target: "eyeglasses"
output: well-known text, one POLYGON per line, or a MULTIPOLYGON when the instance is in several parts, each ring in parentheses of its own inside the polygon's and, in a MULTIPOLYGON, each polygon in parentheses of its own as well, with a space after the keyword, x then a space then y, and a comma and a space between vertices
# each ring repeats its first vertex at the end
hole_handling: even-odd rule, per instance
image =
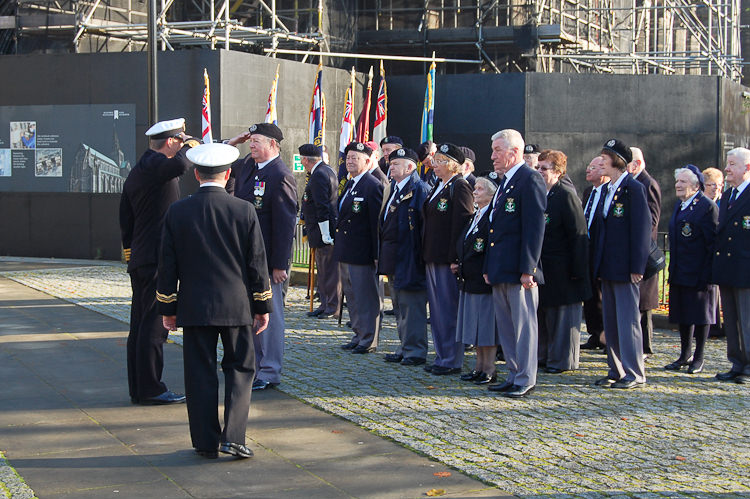
POLYGON ((448 164, 450 160, 448 159, 433 159, 433 163, 437 165, 443 166, 448 164))

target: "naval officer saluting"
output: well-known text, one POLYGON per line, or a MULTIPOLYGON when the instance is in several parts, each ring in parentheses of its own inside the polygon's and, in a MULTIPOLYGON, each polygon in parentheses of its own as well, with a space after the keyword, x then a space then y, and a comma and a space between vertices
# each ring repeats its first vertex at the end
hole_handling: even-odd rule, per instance
POLYGON ((296 183, 293 174, 280 157, 280 143, 283 138, 282 131, 273 123, 259 123, 249 127, 249 131, 228 141, 229 146, 249 141, 251 154, 233 164, 236 171, 235 196, 253 203, 260 223, 272 282, 274 312, 270 317, 269 329, 265 335, 254 336, 258 372, 252 390, 262 390, 280 383, 284 346, 284 284, 287 280, 291 262, 292 246, 296 227, 297 207, 296 183))
POLYGON ((159 245, 165 214, 169 206, 180 198, 178 178, 183 175, 190 164, 184 155, 189 146, 197 145, 197 141, 185 135, 185 119, 178 119, 158 122, 145 133, 149 138, 149 147, 129 174, 124 184, 120 202, 119 218, 125 257, 128 264, 127 269, 131 279, 132 293, 130 328, 127 343, 127 363, 129 390, 132 403, 145 405, 179 403, 185 402, 185 397, 169 390, 161 380, 163 369, 163 345, 168 335, 157 312, 156 295, 156 286, 159 245))
POLYGON ((157 297, 165 328, 173 330, 182 325, 184 334, 183 352, 188 414, 192 443, 198 454, 208 458, 217 458, 217 451, 243 458, 251 457, 254 453, 244 443, 255 365, 253 337, 261 333, 268 324, 268 313, 272 311, 270 285, 261 230, 255 210, 251 205, 228 194, 225 190, 231 164, 240 154, 236 148, 223 144, 202 144, 189 151, 188 157, 196 166, 195 175, 201 186, 196 194, 173 205, 167 213, 162 240, 157 297), (225 406, 223 431, 218 418, 218 385, 216 359, 217 340, 221 337, 224 353, 221 364, 225 377, 225 406))

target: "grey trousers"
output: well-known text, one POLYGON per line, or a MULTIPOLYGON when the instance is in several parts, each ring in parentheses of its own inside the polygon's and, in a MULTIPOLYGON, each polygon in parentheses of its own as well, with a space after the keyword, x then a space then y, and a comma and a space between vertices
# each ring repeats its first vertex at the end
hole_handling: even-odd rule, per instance
POLYGON ((267 381, 273 383, 280 383, 284 348, 284 334, 285 330, 284 309, 284 283, 271 283, 273 312, 269 314, 269 323, 267 329, 258 335, 252 334, 255 349, 256 367, 256 379, 267 381))
POLYGON ((554 307, 546 307, 541 310, 545 328, 540 324, 540 336, 539 340, 540 358, 546 358, 547 367, 565 370, 573 370, 579 368, 580 340, 580 328, 582 320, 582 303, 576 303, 554 307), (546 330, 546 336, 543 340, 541 331, 546 330))
POLYGON ((536 382, 538 363, 538 332, 537 311, 539 296, 538 286, 527 290, 520 283, 504 283, 493 285, 492 290, 495 317, 500 337, 500 342, 508 370, 508 376, 507 381, 523 387, 534 386, 536 382))
POLYGON ((410 357, 426 359, 428 344, 427 335, 427 294, 426 290, 401 290, 393 289, 392 299, 396 318, 398 335, 401 343, 395 352, 406 358, 410 357))
POLYGON ((347 264, 352 291, 348 297, 349 313, 355 335, 352 341, 363 347, 377 347, 378 337, 383 316, 383 298, 380 292, 379 279, 374 265, 361 265, 347 264))
POLYGON ((430 305, 430 321, 433 343, 436 355, 433 365, 451 368, 460 368, 463 364, 464 345, 456 340, 456 332, 459 291, 455 275, 450 270, 450 266, 446 264, 440 264, 426 263, 427 294, 430 305))
POLYGON ((750 288, 740 288, 724 286, 720 286, 721 301, 724 317, 724 326, 727 342, 727 357, 732 366, 730 370, 750 376, 750 288))
POLYGON ((616 380, 623 379, 640 383, 646 382, 643 354, 643 343, 640 319, 639 302, 639 285, 628 282, 602 280, 602 296, 603 318, 606 339, 607 361, 609 367, 608 378, 616 380))
POLYGON ((320 297, 320 309, 326 314, 338 314, 340 310, 341 282, 339 268, 339 263, 333 259, 333 245, 326 245, 326 246, 315 249, 315 258, 317 269, 317 278, 318 290, 320 297))

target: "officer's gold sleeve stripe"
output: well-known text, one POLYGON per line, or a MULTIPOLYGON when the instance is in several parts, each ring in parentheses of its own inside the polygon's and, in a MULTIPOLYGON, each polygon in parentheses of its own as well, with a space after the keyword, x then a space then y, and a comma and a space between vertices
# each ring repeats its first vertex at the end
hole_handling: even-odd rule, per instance
POLYGON ((272 297, 272 292, 270 288, 269 290, 259 293, 253 293, 253 300, 258 301, 266 301, 271 299, 272 297))
POLYGON ((161 302, 162 303, 172 303, 177 301, 177 293, 173 293, 169 295, 160 294, 157 290, 156 295, 157 301, 161 302))

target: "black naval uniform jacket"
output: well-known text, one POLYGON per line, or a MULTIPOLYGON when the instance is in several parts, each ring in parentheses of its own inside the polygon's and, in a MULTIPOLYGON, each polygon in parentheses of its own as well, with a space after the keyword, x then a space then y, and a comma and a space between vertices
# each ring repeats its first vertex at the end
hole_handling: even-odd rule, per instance
POLYGON ((357 265, 372 265, 378 258, 379 245, 378 240, 378 221, 383 195, 383 185, 374 176, 364 172, 354 186, 347 192, 339 211, 339 217, 335 233, 334 259, 339 262, 357 265))
POLYGON ((292 173, 279 156, 272 160, 259 170, 254 160, 249 155, 237 161, 232 166, 236 180, 234 188, 234 195, 252 203, 256 211, 264 241, 269 271, 273 269, 286 270, 290 268, 292 248, 294 238, 298 208, 297 201, 296 182, 292 173))
POLYGON ((233 197, 219 186, 200 187, 195 194, 172 205, 167 213, 163 233, 158 274, 157 295, 159 313, 167 316, 176 315, 178 326, 237 326, 253 324, 253 315, 272 312, 271 291, 263 240, 257 215, 251 204, 233 197))
POLYGON ((582 302, 591 297, 591 291, 588 250, 589 245, 586 220, 579 198, 572 190, 558 182, 547 193, 547 206, 545 214, 545 230, 541 256, 542 267, 544 271, 545 284, 539 288, 540 307, 555 307, 582 302))
POLYGON ((320 248, 325 246, 322 240, 322 235, 318 223, 328 221, 331 238, 334 236, 338 215, 337 198, 338 183, 336 175, 332 168, 326 163, 320 162, 314 168, 306 185, 302 200, 302 217, 305 223, 305 229, 309 246, 313 248, 320 248))
POLYGON ((180 198, 178 178, 185 173, 190 164, 185 155, 190 146, 185 146, 172 158, 167 158, 164 154, 150 149, 145 152, 128 175, 123 187, 120 201, 119 216, 123 248, 129 272, 141 266, 157 264, 161 233, 165 215, 169 206, 180 198))
POLYGON ((681 201, 677 201, 674 212, 670 220, 669 229, 670 260, 669 265, 669 283, 687 287, 705 289, 711 280, 712 269, 713 249, 718 221, 719 208, 700 191, 686 209, 681 211, 681 201))
POLYGON ((546 186, 540 174, 524 163, 504 185, 501 192, 496 199, 490 225, 489 246, 486 250, 484 269, 491 284, 509 283, 520 284, 521 274, 531 274, 538 284, 545 284, 540 262, 544 233, 546 202, 546 186))
POLYGON ((378 273, 393 277, 393 288, 400 290, 408 290, 413 291, 426 289, 426 279, 424 263, 422 256, 422 207, 428 194, 429 188, 426 183, 421 180, 416 172, 412 172, 411 177, 390 205, 388 215, 383 222, 384 213, 380 214, 380 247, 378 263, 378 273))
POLYGON ((456 244, 459 269, 457 274, 460 291, 476 294, 490 294, 493 288, 484 282, 483 271, 484 261, 489 232, 489 216, 492 208, 488 206, 477 225, 466 237, 471 225, 471 220, 464 228, 456 244))
POLYGON ((726 286, 738 288, 750 288, 750 185, 743 190, 741 195, 730 204, 729 199, 731 195, 732 189, 725 191, 721 199, 719 214, 719 223, 714 248, 713 266, 712 270, 713 276, 712 282, 721 286, 726 286))
MULTIPOLYGON (((595 277, 605 280, 631 283, 631 274, 644 274, 650 249, 651 231, 651 221, 644 186, 625 171, 626 177, 617 189, 612 201, 607 217, 603 218, 603 211, 598 212, 599 221, 593 222, 601 224, 597 227, 597 240, 595 245, 594 270, 595 277)), ((614 188, 614 181, 607 184, 609 189, 614 188)))
POLYGON ((423 207, 424 228, 423 241, 423 258, 426 263, 430 263, 447 265, 458 262, 458 255, 456 245, 466 225, 470 221, 474 211, 472 191, 468 183, 461 175, 457 174, 450 179, 442 190, 432 200, 431 198, 442 182, 436 184, 430 191, 423 207))
MULTIPOLYGON (((644 169, 635 179, 643 185, 646 191, 646 197, 650 215, 651 225, 651 239, 657 241, 658 227, 660 218, 661 206, 661 193, 659 185, 653 177, 644 169)), ((649 310, 659 307, 659 302, 658 283, 659 279, 657 274, 649 279, 642 281, 640 285, 640 290, 639 309, 643 311, 649 310)))

